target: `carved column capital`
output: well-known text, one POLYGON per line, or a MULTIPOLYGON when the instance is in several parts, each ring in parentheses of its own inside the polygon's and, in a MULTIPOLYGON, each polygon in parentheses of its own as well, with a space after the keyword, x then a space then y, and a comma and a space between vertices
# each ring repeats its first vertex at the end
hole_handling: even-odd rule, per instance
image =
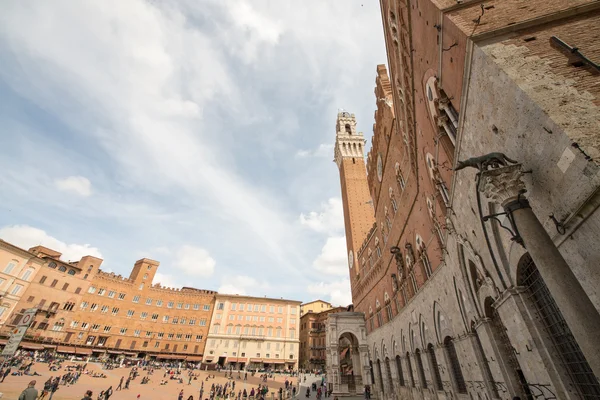
POLYGON ((522 179, 523 173, 521 163, 513 165, 482 171, 478 190, 484 193, 487 198, 503 206, 510 201, 515 200, 519 195, 526 192, 525 184, 522 179))

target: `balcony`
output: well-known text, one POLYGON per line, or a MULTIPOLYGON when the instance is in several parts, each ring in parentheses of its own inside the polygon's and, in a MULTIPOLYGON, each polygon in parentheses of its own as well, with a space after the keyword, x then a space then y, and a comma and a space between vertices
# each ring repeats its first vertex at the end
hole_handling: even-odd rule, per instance
POLYGON ((326 346, 322 345, 324 346, 311 346, 310 349, 313 350, 322 350, 326 349, 326 346))

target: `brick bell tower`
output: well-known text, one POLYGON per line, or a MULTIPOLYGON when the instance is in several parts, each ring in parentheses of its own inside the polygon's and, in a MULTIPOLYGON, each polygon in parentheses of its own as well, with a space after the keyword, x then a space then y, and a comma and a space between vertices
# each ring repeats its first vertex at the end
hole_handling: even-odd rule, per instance
POLYGON ((367 175, 364 157, 364 147, 365 141, 362 132, 356 132, 356 122, 355 115, 347 112, 338 112, 336 126, 336 139, 334 153, 334 159, 340 171, 340 176, 348 256, 349 273, 352 289, 360 271, 361 265, 360 260, 357 260, 357 254, 375 221, 372 201, 367 182, 367 175))

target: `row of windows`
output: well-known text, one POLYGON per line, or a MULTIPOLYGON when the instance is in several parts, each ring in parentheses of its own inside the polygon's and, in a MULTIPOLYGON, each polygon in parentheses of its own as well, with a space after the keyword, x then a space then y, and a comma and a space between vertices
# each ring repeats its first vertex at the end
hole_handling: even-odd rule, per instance
MULTIPOLYGON (((262 349, 262 345, 264 344, 267 351, 272 350, 272 344, 275 351, 279 351, 286 348, 290 351, 294 351, 294 343, 287 343, 284 345, 278 341, 273 343, 269 342, 264 343, 258 342, 255 345, 256 349, 262 349)), ((234 349, 238 348, 245 349, 248 341, 240 340, 242 341, 234 340, 224 340, 220 339, 218 345, 220 347, 229 348, 230 346, 234 349)), ((212 348, 217 346, 216 339, 211 339, 208 346, 212 348)))
MULTIPOLYGON (((264 336, 266 332, 266 337, 276 337, 278 338, 282 337, 282 328, 279 327, 275 328, 275 336, 273 334, 274 331, 272 327, 267 327, 266 329, 260 326, 251 326, 247 325, 243 327, 240 325, 236 325, 235 327, 230 323, 226 328, 225 334, 248 335, 253 335, 264 336)), ((220 324, 215 324, 212 329, 212 334, 217 334, 222 333, 220 324)), ((296 333, 294 328, 289 329, 289 338, 295 338, 296 333)))
POLYGON ((74 269, 70 268, 68 270, 66 269, 68 268, 63 265, 58 266, 56 262, 53 261, 48 264, 48 267, 55 269, 58 267, 58 271, 61 272, 67 272, 69 276, 70 275, 75 275, 76 273, 76 271, 74 269))
MULTIPOLYGON (((148 338, 155 339, 153 338, 161 339, 165 338, 169 340, 182 340, 191 341, 195 336, 195 340, 198 342, 202 341, 204 335, 196 335, 189 333, 185 334, 181 333, 167 333, 166 336, 164 332, 143 331, 139 329, 135 329, 133 332, 133 336, 137 337, 144 336, 148 338)), ((99 324, 90 324, 86 322, 72 321, 70 327, 75 328, 88 329, 95 332, 102 330, 105 333, 115 332, 112 326, 106 325, 103 327, 99 324)), ((128 328, 119 328, 119 335, 126 335, 129 330, 128 328)))
MULTIPOLYGON (((57 286, 59 281, 57 279, 53 279, 49 286, 53 288, 57 286)), ((44 285, 47 280, 47 276, 43 275, 40 279, 38 283, 44 285)), ((66 291, 70 284, 65 282, 62 286, 61 290, 66 291)), ((77 287, 75 291, 75 294, 79 294, 81 291, 81 287, 77 287)))
MULTIPOLYGON (((11 274, 17 266, 19 262, 16 260, 11 260, 6 266, 3 271, 3 272, 7 274, 11 274)), ((20 279, 27 281, 35 271, 35 269, 30 267, 21 271, 21 275, 20 279)), ((4 281, 3 279, 2 282, 4 281)))
MULTIPOLYGON (((109 337, 102 336, 98 337, 98 341, 96 343, 96 336, 90 335, 86 340, 86 345, 91 346, 93 345, 101 347, 106 345, 106 343, 109 337)), ((113 347, 117 348, 121 348, 122 339, 118 339, 113 347)), ((135 349, 137 346, 137 341, 133 340, 130 344, 129 349, 135 349)), ((146 349, 149 345, 149 341, 145 340, 147 341, 143 341, 141 347, 146 349)), ((157 349, 160 347, 161 343, 162 342, 156 341, 153 347, 157 349)), ((172 349, 173 353, 178 351, 178 344, 174 344, 172 349)), ((170 343, 166 343, 164 346, 164 350, 170 350, 170 343)), ((195 345, 194 349, 194 353, 199 353, 199 346, 195 345)), ((188 351, 188 345, 184 343, 183 347, 183 351, 188 351)), ((79 339, 83 339, 83 332, 80 332, 77 337, 79 339)))
MULTIPOLYGON (((231 310, 234 311, 263 312, 267 312, 267 305, 263 305, 248 303, 231 303, 231 310)), ((224 310, 225 303, 219 302, 217 305, 217 310, 224 310)), ((277 306, 277 313, 284 313, 284 307, 282 306, 277 306)), ((275 306, 271 305, 269 306, 269 313, 275 313, 275 306)), ((291 310, 291 314, 296 314, 296 308, 292 306, 291 310)))
MULTIPOLYGON (((167 308, 172 308, 183 309, 188 310, 192 308, 194 310, 200 310, 200 304, 191 304, 180 302, 177 303, 175 307, 175 301, 170 301, 166 303, 167 308)), ((117 292, 113 290, 107 290, 103 288, 98 289, 93 286, 89 286, 88 293, 92 294, 97 293, 100 297, 105 295, 110 298, 115 298, 117 292)), ((154 305, 158 307, 162 307, 164 303, 163 300, 155 300, 151 298, 146 298, 145 303, 147 305, 154 305)), ((140 294, 133 297, 132 302, 136 303, 140 303, 141 298, 140 294)), ((124 300, 126 296, 126 293, 120 292, 117 298, 120 300, 124 300)), ((206 304, 201 307, 205 311, 210 311, 210 304, 206 304)))
MULTIPOLYGON (((275 322, 279 323, 283 323, 283 318, 279 317, 275 319, 274 317, 268 317, 263 316, 237 315, 237 320, 240 321, 247 320, 245 321, 265 322, 267 321, 271 323, 275 322)), ((236 321, 236 315, 230 314, 228 319, 231 321, 236 321)), ((215 317, 216 320, 220 320, 223 316, 220 314, 216 314, 215 317)), ((296 319, 291 319, 291 323, 295 325, 296 319)))
MULTIPOLYGON (((112 307, 112 310, 108 305, 100 306, 96 303, 89 304, 87 301, 83 301, 80 305, 81 310, 85 310, 89 307, 89 312, 94 312, 98 310, 104 314, 110 312, 113 316, 117 316, 121 309, 117 307, 112 307)), ((162 323, 169 323, 169 321, 173 324, 183 324, 196 325, 197 319, 192 317, 189 320, 185 317, 176 316, 171 318, 170 316, 164 315, 162 319, 162 323)), ((152 321, 159 321, 159 314, 156 313, 140 312, 140 320, 146 320, 149 316, 152 321)), ((207 322, 207 318, 203 318, 198 321, 198 326, 206 326, 207 322)), ((128 310, 126 314, 127 318, 132 318, 135 314, 135 310, 128 310)))

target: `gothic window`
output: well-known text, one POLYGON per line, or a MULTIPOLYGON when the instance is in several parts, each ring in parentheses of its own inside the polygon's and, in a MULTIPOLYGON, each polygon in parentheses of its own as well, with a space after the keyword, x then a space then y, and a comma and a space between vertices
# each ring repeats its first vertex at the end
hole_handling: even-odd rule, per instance
POLYGON ((375 247, 377 258, 378 260, 382 255, 382 253, 378 238, 376 238, 375 241, 375 247))
POLYGON ((416 235, 416 243, 418 252, 425 269, 426 277, 429 278, 432 274, 432 269, 431 264, 428 257, 427 252, 426 246, 423 240, 420 235, 416 235))
POLYGON ((391 231, 392 224, 391 219, 390 219, 387 207, 384 207, 384 211, 385 217, 386 225, 389 231, 390 229, 391 231))
POLYGON ((351 134, 352 133, 350 124, 346 124, 345 127, 345 132, 349 134, 351 134))
POLYGON ((395 215, 398 209, 397 203, 395 197, 392 187, 389 187, 389 195, 394 215, 395 215))
POLYGON ((388 236, 385 230, 385 226, 382 221, 382 223, 380 223, 380 227, 381 233, 384 241, 384 245, 386 242, 387 244, 388 236))
POLYGON ((412 286, 413 292, 414 293, 416 294, 418 290, 418 287, 414 272, 414 271, 410 273, 410 278, 412 286))
POLYGON ((395 168, 396 178, 401 190, 404 190, 406 185, 400 168, 400 164, 397 162, 396 161, 395 168))
POLYGON ((427 383, 425 377, 425 373, 422 361, 421 354, 420 350, 418 348, 415 352, 415 356, 419 378, 422 387, 426 389, 427 387, 427 383))
POLYGON ((444 340, 444 345, 450 366, 450 370, 452 379, 455 387, 458 393, 467 393, 466 385, 464 378, 458 358, 454 343, 451 337, 447 336, 444 340))
POLYGON ((398 378, 400 386, 405 386, 405 382, 402 367, 402 363, 401 359, 399 355, 398 354, 395 358, 396 362, 396 366, 398 378))
POLYGON ((374 262, 371 249, 368 250, 368 254, 369 264, 371 268, 372 268, 374 264, 374 262))
POLYGON ((407 365, 409 376, 410 382, 412 387, 415 387, 415 382, 413 373, 412 366, 410 358, 410 353, 407 352, 406 355, 407 365))
POLYGON ((430 361, 431 366, 434 385, 437 390, 443 390, 443 385, 436 356, 435 351, 433 344, 429 343, 427 347, 427 351, 430 361))

